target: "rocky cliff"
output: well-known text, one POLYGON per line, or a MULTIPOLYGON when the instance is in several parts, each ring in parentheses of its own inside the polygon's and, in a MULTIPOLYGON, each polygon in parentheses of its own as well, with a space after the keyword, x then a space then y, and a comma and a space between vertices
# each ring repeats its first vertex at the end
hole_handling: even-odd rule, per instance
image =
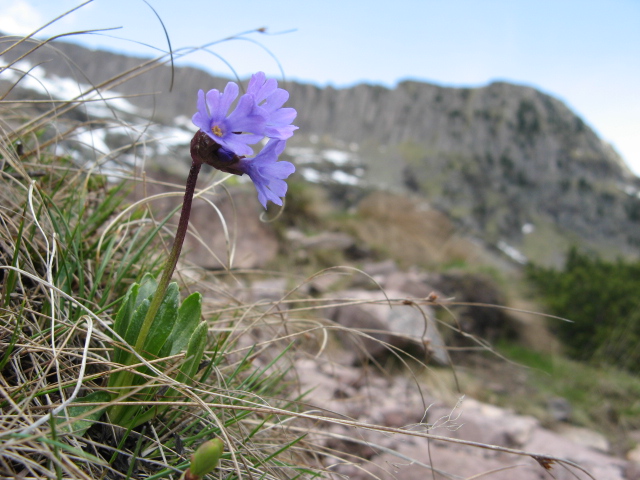
POLYGON ((479 88, 449 88, 407 80, 392 90, 363 84, 344 90, 320 89, 306 85, 293 85, 292 94, 302 113, 299 123, 302 130, 361 145, 360 155, 368 173, 368 180, 424 196, 473 232, 480 232, 492 244, 504 240, 542 255, 542 242, 566 243, 587 241, 595 248, 631 253, 637 250, 640 240, 638 182, 615 151, 598 137, 591 128, 560 101, 533 88, 505 83, 495 83, 479 88))

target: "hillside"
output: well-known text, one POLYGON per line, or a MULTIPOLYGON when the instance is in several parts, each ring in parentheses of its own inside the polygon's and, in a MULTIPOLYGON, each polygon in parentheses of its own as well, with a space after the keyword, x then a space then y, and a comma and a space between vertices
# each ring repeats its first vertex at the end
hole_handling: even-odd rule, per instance
MULTIPOLYGON (((453 218, 460 230, 499 247, 521 262, 527 258, 557 266, 567 248, 574 242, 608 255, 637 256, 640 246, 640 182, 628 169, 618 154, 597 136, 589 126, 558 99, 532 88, 500 82, 477 88, 452 88, 406 80, 393 89, 365 84, 339 89, 287 82, 292 104, 299 112, 296 124, 301 128, 289 148, 306 180, 327 185, 336 201, 348 202, 361 198, 349 190, 363 188, 383 188, 428 199, 433 206, 453 218)), ((142 114, 161 124, 182 128, 182 143, 187 142, 197 89, 220 87, 227 81, 191 67, 176 67, 173 91, 167 92, 171 83, 171 68, 162 67, 133 78, 115 87, 142 114)), ((29 61, 42 67, 51 78, 68 77, 71 63, 76 82, 98 84, 118 73, 138 66, 141 60, 56 41, 56 48, 42 49, 30 55, 29 61)), ((107 139, 117 146, 117 134, 107 139)))

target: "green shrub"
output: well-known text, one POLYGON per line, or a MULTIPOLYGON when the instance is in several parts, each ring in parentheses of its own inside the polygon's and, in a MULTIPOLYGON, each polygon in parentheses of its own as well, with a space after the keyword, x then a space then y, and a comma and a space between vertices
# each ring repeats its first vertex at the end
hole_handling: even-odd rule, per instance
POLYGON ((571 321, 569 322, 558 321, 555 326, 556 331, 572 356, 581 360, 590 360, 618 366, 629 369, 634 369, 640 366, 640 297, 640 262, 629 263, 622 260, 610 262, 580 252, 574 248, 568 254, 565 266, 562 271, 534 266, 530 266, 527 271, 528 277, 538 288, 552 313, 571 321))

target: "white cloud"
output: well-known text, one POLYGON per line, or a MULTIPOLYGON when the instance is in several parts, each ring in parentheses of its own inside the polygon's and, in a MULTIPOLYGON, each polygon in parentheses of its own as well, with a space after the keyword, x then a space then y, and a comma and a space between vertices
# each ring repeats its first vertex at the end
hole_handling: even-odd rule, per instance
POLYGON ((7 7, 2 8, 0 12, 0 32, 12 34, 23 35, 31 33, 35 30, 42 26, 45 22, 43 17, 38 10, 31 5, 27 0, 15 0, 7 7))

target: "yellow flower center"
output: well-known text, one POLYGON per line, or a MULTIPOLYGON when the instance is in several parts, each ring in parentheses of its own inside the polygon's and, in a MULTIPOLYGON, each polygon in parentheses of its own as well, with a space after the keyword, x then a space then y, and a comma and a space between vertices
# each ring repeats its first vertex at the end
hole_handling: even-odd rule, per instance
POLYGON ((218 125, 214 125, 211 129, 214 135, 221 137, 223 136, 223 133, 221 129, 218 125))

